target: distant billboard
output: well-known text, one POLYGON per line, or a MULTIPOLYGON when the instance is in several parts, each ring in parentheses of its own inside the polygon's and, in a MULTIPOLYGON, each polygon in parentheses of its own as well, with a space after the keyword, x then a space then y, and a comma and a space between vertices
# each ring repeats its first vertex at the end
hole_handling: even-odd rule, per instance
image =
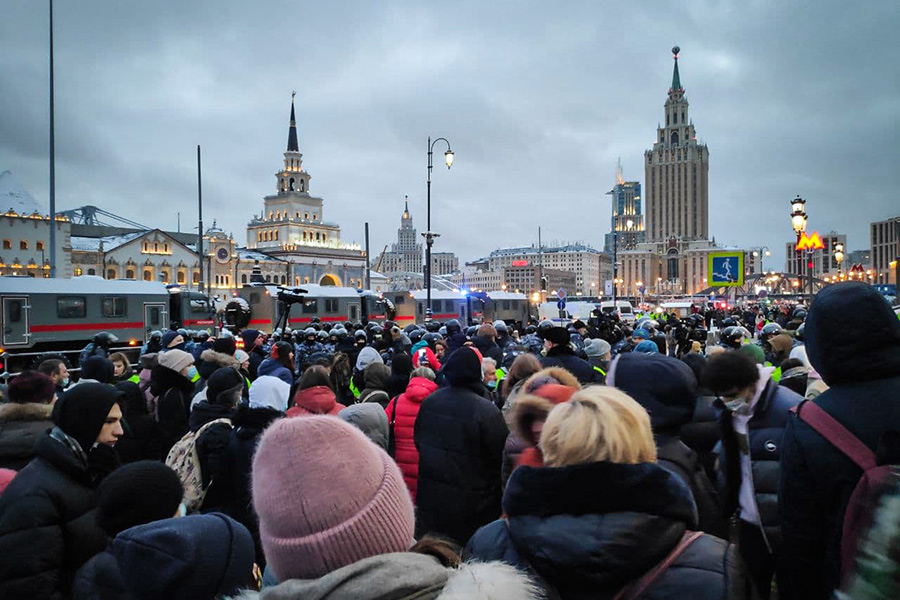
POLYGON ((525 267, 529 265, 529 262, 526 260, 513 260, 512 262, 512 266, 515 267, 525 267))
POLYGON ((708 282, 710 287, 735 286, 741 286, 744 282, 744 254, 741 252, 717 252, 708 254, 708 282))

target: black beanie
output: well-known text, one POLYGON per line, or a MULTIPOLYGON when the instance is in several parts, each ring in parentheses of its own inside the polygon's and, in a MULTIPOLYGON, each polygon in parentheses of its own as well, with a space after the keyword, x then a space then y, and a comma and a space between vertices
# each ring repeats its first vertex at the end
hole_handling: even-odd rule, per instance
POLYGON ((231 337, 221 337, 215 339, 212 344, 212 348, 214 351, 232 356, 235 354, 236 346, 235 338, 231 337))
POLYGON ((113 405, 120 402, 121 392, 112 386, 100 383, 86 382, 75 386, 66 392, 55 403, 52 414, 52 420, 62 431, 77 441, 85 453, 89 453, 97 438, 113 405))
POLYGON ((96 513, 96 522, 110 537, 114 537, 120 532, 135 526, 173 517, 182 501, 183 487, 178 475, 169 467, 162 463, 154 461, 138 461, 118 468, 105 478, 99 487, 99 501, 96 513))
POLYGON ((107 358, 99 356, 92 356, 85 361, 81 366, 80 374, 82 378, 95 380, 101 383, 110 383, 114 380, 114 364, 107 358))
MULTIPOLYGON (((220 404, 218 400, 223 393, 233 390, 242 386, 244 382, 242 375, 233 367, 221 367, 214 372, 209 378, 207 382, 206 393, 207 401, 212 404, 220 404)), ((222 404, 230 404, 230 399, 226 398, 222 398, 222 404)))
POLYGON ((451 354, 444 367, 443 371, 446 378, 451 386, 462 387, 482 381, 481 367, 481 363, 475 351, 468 347, 461 347, 451 354))
POLYGON ((562 327, 552 327, 543 335, 544 339, 558 345, 568 345, 570 341, 571 336, 568 330, 562 327))

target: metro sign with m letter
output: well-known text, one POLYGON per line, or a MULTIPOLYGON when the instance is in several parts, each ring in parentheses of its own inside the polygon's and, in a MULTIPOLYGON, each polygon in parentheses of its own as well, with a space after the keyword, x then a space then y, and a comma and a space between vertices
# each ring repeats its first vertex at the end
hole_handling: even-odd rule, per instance
POLYGON ((824 249, 824 245, 817 231, 808 236, 806 232, 804 232, 796 246, 796 250, 800 251, 805 250, 811 251, 816 250, 824 249))

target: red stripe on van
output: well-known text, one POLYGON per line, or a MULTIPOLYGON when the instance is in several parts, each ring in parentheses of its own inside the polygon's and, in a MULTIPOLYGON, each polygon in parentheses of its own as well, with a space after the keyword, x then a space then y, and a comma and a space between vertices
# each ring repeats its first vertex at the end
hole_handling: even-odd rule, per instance
MULTIPOLYGON (((325 317, 319 317, 321 322, 343 322, 349 319, 345 316, 329 316, 325 317)), ((291 323, 309 323, 312 321, 312 317, 300 317, 298 318, 293 318, 288 321, 291 323)))
POLYGON ((271 322, 267 319, 251 319, 248 324, 255 325, 263 325, 268 324, 271 322))
POLYGON ((102 323, 81 323, 50 325, 34 325, 30 328, 32 332, 48 332, 71 331, 82 331, 87 330, 100 331, 116 329, 134 329, 143 330, 143 322, 122 322, 116 323, 104 322, 102 323))

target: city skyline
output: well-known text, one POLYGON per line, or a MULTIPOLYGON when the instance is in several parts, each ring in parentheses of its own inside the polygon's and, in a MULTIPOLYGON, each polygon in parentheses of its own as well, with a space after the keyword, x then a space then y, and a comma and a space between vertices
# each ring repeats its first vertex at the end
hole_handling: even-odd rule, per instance
MULTIPOLYGON (((434 251, 453 251, 465 262, 499 247, 535 243, 538 224, 546 239, 579 240, 599 249, 609 228, 609 190, 620 155, 627 179, 643 182, 643 152, 650 144, 671 81, 671 45, 681 45, 681 75, 702 140, 710 149, 710 236, 725 245, 773 248, 768 268, 784 263, 780 249, 791 236, 788 202, 798 193, 808 200, 811 229, 846 231, 850 251, 868 247, 868 223, 895 215, 892 133, 899 119, 897 78, 871 76, 893 71, 886 39, 900 19, 894 6, 847 7, 826 3, 803 10, 687 2, 674 7, 660 2, 624 9, 569 8, 538 21, 523 8, 494 27, 499 9, 464 3, 451 12, 401 4, 383 9, 359 4, 353 11, 301 10, 283 4, 278 10, 299 13, 302 31, 231 5, 129 7, 129 11, 110 11, 107 2, 74 9, 61 3, 56 6, 57 204, 60 211, 92 203, 155 228, 175 229, 175 212, 181 209, 182 230, 189 230, 196 201, 194 146, 204 146, 204 215, 238 236, 271 184, 272 160, 284 146, 285 105, 296 88, 300 152, 346 241, 363 243, 363 221, 371 222, 373 255, 393 238, 404 194, 421 228, 425 219, 425 138, 447 136, 457 156, 452 170, 435 169, 432 194, 433 229, 441 234, 434 251), (611 43, 602 21, 615 20, 637 35, 611 43), (666 28, 650 19, 665 9, 666 28), (471 235, 473 228, 489 228, 490 235, 471 235)), ((46 5, 14 2, 1 26, 0 88, 9 101, 0 118, 0 170, 9 169, 45 205, 47 194, 47 94, 46 5)))

